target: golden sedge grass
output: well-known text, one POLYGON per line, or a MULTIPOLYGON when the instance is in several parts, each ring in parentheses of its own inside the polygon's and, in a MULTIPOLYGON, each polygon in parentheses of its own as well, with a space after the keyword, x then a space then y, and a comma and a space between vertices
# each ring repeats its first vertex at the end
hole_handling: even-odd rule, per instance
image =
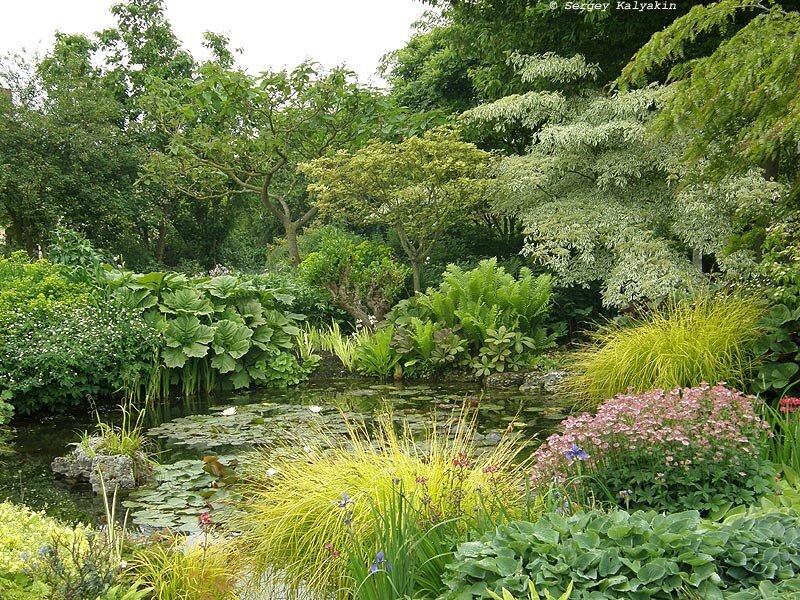
POLYGON ((189 548, 185 538, 177 537, 166 544, 155 544, 149 547, 137 550, 129 565, 130 573, 135 576, 140 586, 152 588, 152 600, 232 600, 239 597, 236 591, 237 568, 240 563, 232 552, 232 545, 228 542, 212 543, 205 549, 198 545, 189 548))
POLYGON ((499 519, 506 507, 522 507, 528 463, 516 461, 519 445, 506 438, 492 449, 479 455, 473 447, 474 421, 462 415, 447 427, 432 427, 421 444, 416 443, 406 428, 398 435, 390 415, 380 418, 374 434, 349 423, 349 441, 329 448, 296 449, 286 454, 265 450, 255 453, 242 462, 247 465, 238 514, 230 525, 240 531, 241 554, 259 581, 271 580, 295 594, 306 588, 323 597, 345 589, 350 585, 347 558, 333 555, 357 538, 361 548, 375 545, 374 511, 385 509, 398 488, 410 491, 415 503, 430 503, 420 509, 439 511, 441 519, 463 518, 464 530, 469 518, 480 511, 489 512, 488 518, 499 519), (455 467, 454 459, 469 456, 469 467, 455 467))
POLYGON ((723 381, 740 388, 746 383, 754 365, 753 346, 761 334, 758 323, 764 309, 756 299, 719 295, 712 298, 703 298, 691 303, 671 304, 664 310, 628 326, 610 324, 600 328, 594 335, 592 343, 576 355, 574 365, 577 374, 570 379, 569 386, 576 395, 592 405, 632 388, 636 392, 698 385, 703 381, 714 384, 723 381))

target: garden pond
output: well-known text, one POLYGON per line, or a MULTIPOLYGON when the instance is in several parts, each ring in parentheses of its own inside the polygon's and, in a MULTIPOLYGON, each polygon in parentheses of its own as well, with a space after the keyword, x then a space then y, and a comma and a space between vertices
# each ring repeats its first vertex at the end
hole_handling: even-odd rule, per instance
MULTIPOLYGON (((523 394, 516 390, 483 390, 473 384, 398 385, 355 380, 314 381, 288 390, 255 390, 201 399, 158 404, 149 408, 146 415, 146 434, 157 461, 154 484, 125 495, 122 505, 129 510, 128 525, 148 531, 166 528, 188 532, 196 531, 198 514, 210 509, 223 522, 228 494, 235 493, 236 465, 253 447, 266 446, 278 453, 286 444, 305 449, 346 439, 349 422, 369 426, 376 415, 390 412, 396 423, 405 425, 415 434, 424 432, 434 420, 442 424, 466 407, 474 409, 477 422, 476 446, 495 445, 503 434, 514 431, 523 447, 521 455, 529 454, 567 414, 570 404, 548 395, 523 394)), ((69 521, 95 522, 104 510, 102 498, 94 496, 88 484, 67 482, 51 473, 50 464, 54 457, 66 454, 83 431, 92 430, 94 415, 83 413, 17 422, 9 444, 15 453, 6 459, 6 467, 0 474, 0 501, 7 498, 69 521)), ((112 421, 120 416, 111 408, 100 408, 102 419, 112 421)))

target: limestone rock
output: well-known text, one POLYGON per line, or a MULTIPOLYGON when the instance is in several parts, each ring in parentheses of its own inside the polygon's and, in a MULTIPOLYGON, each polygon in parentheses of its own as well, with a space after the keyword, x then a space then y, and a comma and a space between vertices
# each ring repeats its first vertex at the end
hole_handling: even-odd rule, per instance
POLYGON ((533 393, 541 393, 552 394, 557 392, 561 383, 567 374, 565 371, 552 371, 547 373, 535 372, 526 374, 522 383, 519 388, 520 392, 533 393))
POLYGON ((94 459, 89 477, 89 481, 95 493, 101 493, 104 485, 106 492, 113 492, 116 488, 131 490, 136 488, 136 481, 134 463, 130 456, 124 455, 97 455, 94 459))
POLYGON ((73 480, 83 479, 89 481, 95 493, 101 493, 104 485, 107 493, 111 493, 116 489, 131 490, 136 488, 138 480, 146 479, 151 476, 146 467, 148 463, 146 456, 142 453, 138 453, 135 460, 126 455, 115 455, 103 454, 99 449, 101 442, 100 438, 91 438, 88 444, 88 449, 82 445, 78 445, 68 455, 61 457, 56 457, 50 465, 53 472, 73 480))
POLYGON ((485 387, 497 389, 510 389, 517 388, 522 384, 526 373, 509 371, 507 372, 494 373, 486 377, 485 383, 485 387))

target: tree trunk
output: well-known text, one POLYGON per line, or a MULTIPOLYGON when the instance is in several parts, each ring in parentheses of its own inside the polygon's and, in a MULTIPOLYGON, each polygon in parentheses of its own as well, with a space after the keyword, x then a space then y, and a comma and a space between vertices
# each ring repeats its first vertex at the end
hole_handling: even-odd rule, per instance
POLYGON ((284 219, 283 223, 287 245, 289 260, 292 270, 296 270, 300 262, 300 257, 297 239, 297 224, 284 219))
POLYGON ((421 293, 421 278, 422 260, 416 257, 411 259, 412 267, 414 293, 421 293))
POLYGON ((694 267, 698 269, 702 273, 703 271, 703 256, 702 251, 697 247, 692 248, 692 262, 694 267))
POLYGON ((162 217, 158 227, 158 235, 156 251, 156 259, 159 264, 164 264, 166 237, 166 218, 162 217))

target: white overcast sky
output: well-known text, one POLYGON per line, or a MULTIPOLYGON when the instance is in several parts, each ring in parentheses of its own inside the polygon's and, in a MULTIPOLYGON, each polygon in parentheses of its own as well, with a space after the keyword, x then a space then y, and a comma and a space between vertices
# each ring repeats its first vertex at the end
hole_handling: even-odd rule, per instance
MULTIPOLYGON (((291 67, 306 59, 314 59, 327 68, 344 63, 358 73, 360 80, 381 83, 374 73, 382 55, 403 45, 412 33, 412 23, 422 16, 427 6, 414 0, 166 0, 167 15, 176 34, 195 56, 202 58, 201 34, 207 30, 229 35, 232 48, 243 48, 239 63, 254 72, 267 68, 291 67)), ((108 9, 116 0, 3 0, 0 4, 0 55, 24 49, 42 51, 50 47, 54 31, 89 34, 114 24, 108 9)))

